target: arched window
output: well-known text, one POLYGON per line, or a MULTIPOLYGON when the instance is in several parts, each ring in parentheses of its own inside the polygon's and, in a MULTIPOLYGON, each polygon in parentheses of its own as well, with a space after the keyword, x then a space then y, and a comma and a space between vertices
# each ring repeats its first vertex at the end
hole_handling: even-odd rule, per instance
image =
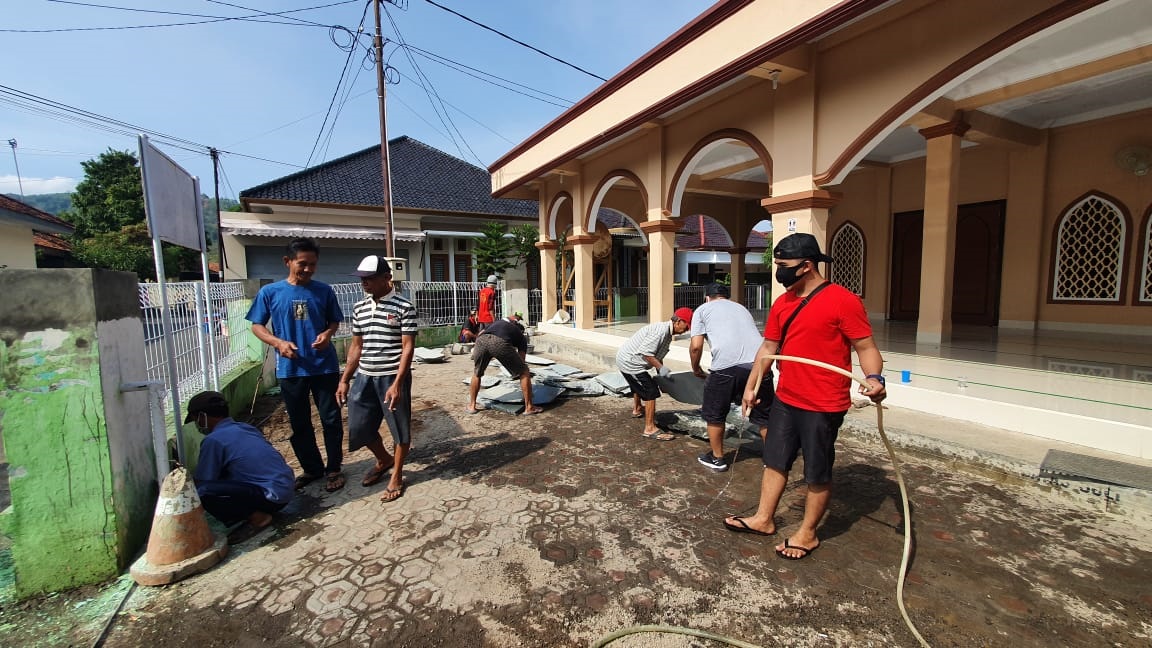
POLYGON ((1064 213, 1057 224, 1054 245, 1051 298, 1053 302, 1122 303, 1124 256, 1128 231, 1127 217, 1119 203, 1094 192, 1073 203, 1064 213))
POLYGON ((864 297, 865 240, 862 231, 851 222, 846 222, 837 230, 832 239, 830 250, 830 256, 835 260, 831 265, 830 280, 844 287, 859 296, 864 297))
POLYGON ((1139 289, 1136 302, 1140 304, 1152 305, 1152 206, 1150 206, 1144 218, 1142 255, 1141 259, 1139 289))

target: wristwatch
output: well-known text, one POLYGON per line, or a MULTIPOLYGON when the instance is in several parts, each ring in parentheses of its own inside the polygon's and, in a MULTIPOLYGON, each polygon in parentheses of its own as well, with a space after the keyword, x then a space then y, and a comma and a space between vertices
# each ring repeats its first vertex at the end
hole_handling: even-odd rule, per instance
POLYGON ((868 374, 865 379, 874 379, 878 381, 882 386, 886 386, 886 382, 884 376, 879 374, 868 374))

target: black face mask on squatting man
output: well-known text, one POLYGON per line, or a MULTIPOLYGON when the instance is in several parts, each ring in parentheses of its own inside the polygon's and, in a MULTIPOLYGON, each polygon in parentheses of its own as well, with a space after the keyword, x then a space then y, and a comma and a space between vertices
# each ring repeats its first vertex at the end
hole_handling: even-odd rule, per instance
POLYGON ((786 288, 790 287, 800 280, 799 271, 805 266, 803 262, 795 266, 778 266, 775 271, 775 277, 778 282, 786 288))

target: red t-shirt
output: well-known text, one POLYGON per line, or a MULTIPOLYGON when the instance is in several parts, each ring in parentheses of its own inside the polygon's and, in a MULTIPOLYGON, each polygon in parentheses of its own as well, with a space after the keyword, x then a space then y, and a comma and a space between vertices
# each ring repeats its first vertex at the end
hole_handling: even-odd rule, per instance
MULTIPOLYGON (((863 303, 858 296, 839 285, 831 284, 826 287, 808 303, 791 324, 781 354, 821 361, 851 371, 851 340, 871 337, 872 331, 863 303)), ((784 403, 805 410, 821 412, 845 412, 851 405, 850 380, 826 369, 805 364, 784 361, 777 364, 779 377, 775 395, 784 403)), ((782 327, 803 300, 790 290, 774 302, 768 316, 764 333, 765 339, 780 340, 782 327)))
POLYGON ((479 291, 479 303, 477 311, 477 318, 480 323, 485 324, 491 324, 494 320, 495 293, 495 289, 490 286, 486 286, 479 291))

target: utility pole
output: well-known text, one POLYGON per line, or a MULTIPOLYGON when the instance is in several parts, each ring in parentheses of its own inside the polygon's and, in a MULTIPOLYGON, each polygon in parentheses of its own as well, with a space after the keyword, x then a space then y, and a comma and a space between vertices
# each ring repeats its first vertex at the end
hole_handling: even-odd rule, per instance
POLYGON ((225 252, 223 245, 220 209, 219 170, 219 152, 215 147, 210 147, 209 151, 213 164, 214 193, 215 205, 215 218, 217 226, 217 240, 220 257, 220 270, 221 278, 223 281, 224 271, 227 267, 225 252))
POLYGON ((385 0, 373 0, 375 24, 375 32, 374 43, 378 89, 379 113, 381 140, 382 192, 384 207, 386 235, 386 255, 390 258, 395 257, 394 242, 392 196, 391 192, 389 150, 387 136, 386 113, 386 84, 383 54, 383 38, 381 32, 381 3, 385 0))
MULTIPOLYGON (((21 198, 24 198, 24 194, 22 186, 22 181, 16 154, 17 142, 16 138, 11 138, 7 140, 11 148, 17 175, 19 191, 21 198)), ((379 23, 377 26, 379 32, 379 23)))

